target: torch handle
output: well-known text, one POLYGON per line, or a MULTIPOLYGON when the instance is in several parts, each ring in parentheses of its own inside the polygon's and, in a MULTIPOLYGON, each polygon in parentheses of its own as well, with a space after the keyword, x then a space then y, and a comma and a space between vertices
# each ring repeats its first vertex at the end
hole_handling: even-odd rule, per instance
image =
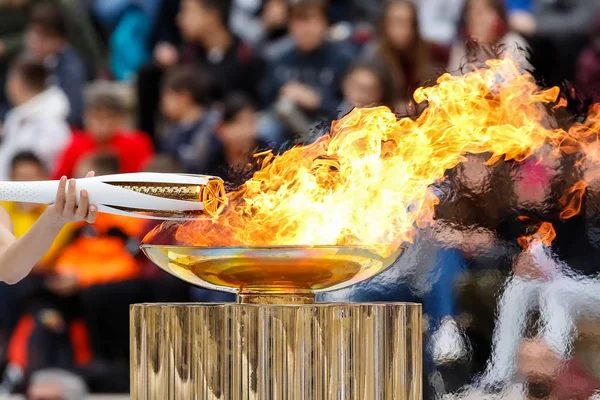
POLYGON ((0 200, 5 201, 48 204, 54 203, 59 185, 59 181, 40 181, 38 182, 0 182, 0 200))

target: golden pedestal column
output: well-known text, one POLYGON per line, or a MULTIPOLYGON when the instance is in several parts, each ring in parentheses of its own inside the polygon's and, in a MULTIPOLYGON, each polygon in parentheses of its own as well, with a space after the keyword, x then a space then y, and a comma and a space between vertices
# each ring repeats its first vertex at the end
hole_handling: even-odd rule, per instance
POLYGON ((143 245, 142 249, 152 261, 167 272, 198 286, 237 293, 239 303, 214 305, 204 304, 158 304, 134 305, 131 309, 131 399, 139 400, 421 400, 422 343, 421 306, 417 304, 314 304, 315 294, 345 287, 369 278, 389 267, 404 250, 384 259, 367 248, 326 246, 308 247, 239 248, 231 247, 214 248, 156 245, 143 245))
POLYGON ((421 306, 416 304, 324 304, 307 305, 199 304, 158 304, 134 305, 131 309, 131 399, 136 400, 339 400, 420 400, 422 395, 421 376, 422 351, 421 306))

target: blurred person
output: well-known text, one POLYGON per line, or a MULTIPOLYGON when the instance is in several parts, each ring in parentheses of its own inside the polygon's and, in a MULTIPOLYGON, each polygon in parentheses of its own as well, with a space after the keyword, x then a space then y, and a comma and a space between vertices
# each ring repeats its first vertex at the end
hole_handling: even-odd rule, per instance
MULTIPOLYGON (((19 286, 10 286, 3 283, 0 287, 0 339, 3 347, 8 344, 8 340, 16 325, 24 307, 23 295, 26 290, 19 286)), ((25 236, 28 232, 42 216, 47 208, 47 205, 7 202, 1 202, 0 207, 3 207, 11 221, 13 235, 17 240, 25 236)), ((24 152, 16 154, 11 163, 11 181, 40 181, 48 179, 47 170, 39 158, 31 152, 24 152)), ((37 275, 49 271, 60 252, 69 239, 72 232, 68 224, 60 232, 44 256, 37 262, 33 272, 37 275)))
POLYGON ((161 149, 163 153, 168 155, 182 164, 186 171, 200 174, 206 172, 211 149, 211 138, 219 119, 218 113, 213 109, 209 78, 201 69, 191 66, 180 66, 172 69, 165 78, 162 91, 161 108, 163 114, 169 122, 162 141, 161 149))
POLYGON ((207 171, 209 175, 219 176, 233 186, 239 186, 249 178, 253 171, 251 160, 256 151, 267 149, 267 144, 259 139, 258 110, 249 97, 239 93, 233 93, 224 100, 222 118, 214 136, 216 142, 211 151, 210 163, 207 171))
POLYGON ((342 83, 342 89, 344 97, 345 108, 361 107, 387 106, 391 108, 394 106, 394 99, 393 78, 386 66, 381 63, 366 60, 355 62, 348 70, 342 83))
POLYGON ((527 58, 529 49, 527 41, 519 34, 511 30, 508 21, 504 0, 468 0, 465 5, 463 21, 459 39, 453 44, 447 68, 449 72, 464 72, 463 67, 468 64, 472 64, 477 67, 489 58, 501 58, 508 54, 523 70, 530 70, 531 66, 527 58), (468 47, 469 43, 464 40, 471 39, 475 42, 473 46, 468 47))
POLYGON ((129 81, 134 77, 137 70, 148 62, 151 56, 150 44, 153 33, 153 29, 162 0, 147 0, 143 1, 133 0, 115 0, 111 1, 95 0, 87 0, 88 6, 92 15, 101 26, 103 32, 108 37, 109 47, 110 69, 113 77, 120 81, 129 81))
MULTIPOLYGON (((24 39, 29 17, 32 7, 44 0, 2 0, 0 4, 0 87, 4 87, 8 67, 16 55, 20 54, 24 46, 24 39)), ((100 41, 93 28, 89 17, 85 12, 85 8, 80 0, 52 0, 52 4, 59 4, 67 19, 69 41, 84 55, 90 78, 96 76, 96 71, 100 68, 103 61, 100 41)), ((8 102, 0 90, 0 121, 4 120, 4 116, 8 108, 8 102)))
POLYGON ((153 145, 148 135, 142 132, 127 129, 128 110, 121 96, 109 87, 100 87, 89 93, 85 106, 84 117, 84 130, 74 132, 70 142, 57 160, 52 176, 57 179, 61 176, 73 176, 75 167, 82 158, 98 150, 110 150, 118 155, 120 166, 119 173, 126 173, 141 172, 146 162, 151 158, 154 153, 153 145))
POLYGON ((179 49, 168 43, 159 43, 155 49, 153 63, 141 69, 138 76, 139 127, 156 138, 156 130, 155 126, 160 96, 160 84, 163 72, 177 64, 193 64, 203 68, 209 75, 212 87, 211 92, 216 99, 222 99, 225 94, 231 91, 241 91, 253 97, 257 97, 258 83, 262 74, 262 66, 260 61, 253 53, 250 47, 231 33, 228 27, 230 11, 230 0, 182 0, 177 19, 177 25, 184 42, 179 49))
POLYGON ((50 71, 53 82, 64 91, 69 101, 70 109, 68 119, 69 123, 76 126, 81 126, 83 105, 83 89, 86 79, 86 70, 84 62, 78 52, 69 44, 67 36, 67 21, 60 6, 47 3, 41 3, 34 6, 28 21, 25 37, 25 45, 26 55, 37 61, 43 62, 50 71))
POLYGON ((580 90, 595 103, 600 102, 600 12, 596 17, 595 23, 591 35, 590 43, 580 55, 577 61, 576 72, 576 82, 579 86, 580 90))
POLYGON ((280 39, 287 33, 288 19, 288 6, 286 0, 233 0, 230 21, 231 30, 242 39, 255 48, 260 48, 265 46, 280 39))
POLYGON ((11 159, 20 151, 27 150, 34 152, 45 164, 48 169, 55 161, 58 154, 67 145, 70 135, 70 130, 66 120, 69 110, 68 100, 61 90, 48 84, 48 71, 43 64, 33 61, 19 61, 11 67, 6 88, 7 94, 14 107, 7 116, 3 129, 3 136, 0 145, 0 180, 7 180, 9 176, 9 167, 11 159))
POLYGON ((593 17, 600 6, 600 2, 596 0, 575 0, 571 1, 557 0, 544 1, 536 0, 508 0, 507 3, 510 13, 510 23, 512 28, 521 33, 528 36, 554 37, 555 38, 586 34, 588 29, 593 25, 593 17))
MULTIPOLYGON (((145 220, 108 214, 99 214, 93 226, 80 225, 73 240, 64 249, 55 264, 54 273, 46 279, 46 288, 58 298, 56 310, 69 328, 80 320, 85 323, 85 337, 90 338, 87 358, 84 345, 79 344, 83 339, 71 336, 70 340, 73 347, 73 369, 78 367, 92 388, 99 388, 112 392, 126 391, 128 386, 127 369, 129 354, 128 318, 130 304, 151 300, 147 287, 141 280, 141 268, 137 259, 138 245, 144 232, 145 220)), ((93 168, 100 175, 110 175, 119 172, 119 157, 113 152, 100 151, 88 155, 79 162, 75 169, 79 174, 88 168, 93 168)))
POLYGON ((49 369, 45 370, 41 370, 33 374, 30 380, 27 391, 27 400, 85 400, 88 394, 88 390, 86 385, 82 378, 68 371, 57 369, 49 369))
POLYGON ((406 108, 412 97, 414 90, 425 83, 429 79, 433 77, 430 48, 420 35, 417 8, 411 0, 391 0, 386 3, 384 7, 377 37, 365 50, 364 56, 371 60, 379 60, 385 64, 392 74, 395 100, 394 109, 406 108))
POLYGON ((525 36, 531 42, 534 52, 535 59, 532 60, 541 77, 550 84, 560 84, 566 80, 575 80, 577 57, 588 43, 588 35, 594 24, 594 16, 600 9, 600 0, 510 0, 509 4, 512 8, 509 19, 511 28, 525 36))
MULTIPOLYGON (((79 205, 76 205, 76 184, 74 180, 68 181, 64 176, 60 182, 57 192, 55 203, 47 207, 39 217, 20 238, 16 238, 11 217, 5 209, 0 206, 0 280, 10 284, 14 284, 22 280, 48 252, 57 238, 69 222, 87 221, 89 223, 94 223, 97 212, 97 207, 89 204, 89 197, 85 189, 81 191, 79 205)), ((31 316, 26 316, 20 320, 16 327, 9 346, 8 357, 9 364, 0 383, 0 395, 9 393, 22 382, 26 370, 29 363, 27 357, 27 343, 34 333, 35 319, 31 316)), ((36 353, 37 365, 42 365, 48 360, 52 359, 56 361, 62 356, 64 347, 56 345, 65 342, 60 338, 55 338, 59 341, 51 349, 54 353, 41 355, 36 353)), ((13 171, 19 174, 21 179, 32 179, 31 168, 31 159, 24 164, 26 157, 20 157, 15 166, 21 169, 13 171)), ((23 221, 16 219, 15 229, 24 229, 23 221)), ((52 320, 52 315, 42 313, 39 318, 48 317, 52 320)), ((92 171, 86 176, 94 176, 92 171)), ((39 331, 42 336, 48 337, 39 331)))
MULTIPOLYGON (((263 106, 267 107, 274 106, 280 120, 299 133, 308 130, 309 126, 303 127, 304 121, 300 121, 300 127, 293 121, 295 112, 299 114, 301 119, 309 122, 322 118, 331 119, 336 117, 341 100, 341 78, 352 61, 353 51, 342 44, 328 41, 327 37, 329 26, 329 4, 327 0, 299 0, 290 5, 290 32, 295 44, 292 48, 270 61, 263 83, 263 106)), ((274 131, 273 136, 282 135, 274 131)))

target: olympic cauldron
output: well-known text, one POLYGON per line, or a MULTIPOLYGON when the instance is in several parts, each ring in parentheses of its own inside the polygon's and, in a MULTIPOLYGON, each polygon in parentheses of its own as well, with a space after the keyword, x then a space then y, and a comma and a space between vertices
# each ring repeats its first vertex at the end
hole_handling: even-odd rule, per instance
POLYGON ((421 399, 421 334, 421 309, 419 304, 349 304, 315 303, 315 294, 345 287, 371 277, 389 267, 403 253, 401 248, 389 258, 381 258, 368 248, 324 246, 304 247, 193 247, 174 245, 142 244, 143 251, 155 264, 174 276, 201 287, 237 293, 237 302, 229 304, 140 304, 131 307, 131 399, 178 399, 226 400, 249 399, 320 399, 411 400, 421 399))
POLYGON ((372 277, 389 267, 404 252, 402 247, 385 259, 368 247, 346 246, 205 247, 176 244, 174 231, 181 225, 170 223, 158 228, 145 239, 141 249, 159 267, 178 278, 203 288, 235 293, 238 301, 227 304, 141 304, 131 306, 131 398, 135 400, 166 399, 178 400, 195 399, 203 400, 274 399, 304 400, 311 399, 417 400, 422 398, 422 330, 420 305, 403 303, 367 304, 315 303, 316 294, 343 288, 372 277))

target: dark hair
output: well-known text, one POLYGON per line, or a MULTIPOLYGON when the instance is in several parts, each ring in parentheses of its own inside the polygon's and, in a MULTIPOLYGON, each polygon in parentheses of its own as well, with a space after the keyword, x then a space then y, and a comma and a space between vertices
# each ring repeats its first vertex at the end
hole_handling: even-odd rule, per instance
POLYGON ((359 60, 351 65, 345 74, 344 79, 348 78, 354 71, 365 70, 375 75, 382 90, 382 94, 381 105, 385 105, 391 108, 394 108, 395 94, 393 77, 386 65, 381 62, 368 60, 359 60))
POLYGON ((211 92, 212 88, 210 82, 208 72, 193 66, 181 66, 176 67, 169 71, 163 83, 163 90, 171 90, 179 93, 184 92, 189 93, 195 104, 205 107, 211 106, 212 100, 211 92))
POLYGON ((120 163, 118 156, 114 153, 110 151, 100 151, 92 154, 82 159, 82 162, 87 162, 91 164, 93 169, 98 176, 115 174, 119 173, 121 168, 120 163))
MULTIPOLYGON (((504 27, 508 29, 509 21, 505 0, 484 0, 498 15, 504 27)), ((467 37, 467 15, 470 7, 473 0, 467 0, 464 4, 463 9, 459 23, 459 33, 463 38, 463 39, 467 37)))
POLYGON ((122 96, 115 92, 109 88, 104 89, 99 89, 93 90, 86 95, 85 108, 88 110, 106 110, 118 114, 127 114, 127 106, 122 96))
POLYGON ((232 122, 238 115, 242 111, 248 109, 256 110, 256 107, 252 100, 249 97, 242 93, 234 93, 225 98, 223 103, 223 107, 222 122, 225 123, 232 122))
POLYGON ((229 23, 229 19, 231 11, 231 0, 196 0, 201 4, 203 8, 213 11, 217 12, 219 14, 219 18, 225 27, 228 27, 229 23))
POLYGON ((35 153, 28 151, 18 152, 12 159, 11 162, 11 170, 14 171, 18 165, 18 164, 23 163, 29 163, 34 164, 42 170, 47 171, 45 166, 40 159, 35 153))
MULTIPOLYGON (((430 62, 431 55, 429 46, 421 36, 420 31, 417 8, 413 1, 409 0, 388 0, 384 6, 379 26, 378 40, 379 46, 379 56, 393 74, 396 79, 400 78, 406 80, 401 63, 402 58, 409 59, 414 63, 412 67, 414 71, 415 80, 421 83, 429 78, 430 62), (387 37, 385 20, 392 7, 398 5, 402 5, 410 8, 412 15, 412 24, 414 36, 414 40, 411 46, 403 54, 399 54, 387 37)), ((408 85, 412 82, 404 82, 408 85)))
POLYGON ((44 64, 40 62, 32 60, 22 59, 13 64, 10 71, 19 75, 27 88, 36 93, 42 92, 48 88, 48 84, 50 73, 44 64))
POLYGON ((299 18, 304 18, 312 11, 316 10, 320 12, 326 19, 329 19, 330 4, 328 0, 290 0, 289 11, 290 19, 299 18))
POLYGON ((44 2, 35 5, 32 10, 28 21, 29 25, 34 25, 42 29, 45 35, 57 36, 61 38, 66 38, 67 34, 67 23, 61 7, 48 2, 44 2))

